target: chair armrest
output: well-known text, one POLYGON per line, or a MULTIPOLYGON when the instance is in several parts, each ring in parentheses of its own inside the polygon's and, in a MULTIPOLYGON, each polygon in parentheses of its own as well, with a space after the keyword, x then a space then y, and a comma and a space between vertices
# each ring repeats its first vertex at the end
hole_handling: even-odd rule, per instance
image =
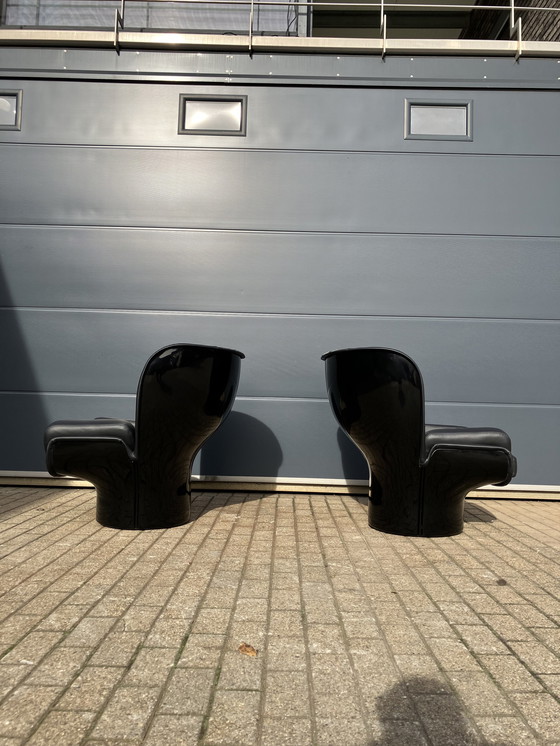
POLYGON ((465 479, 472 483, 471 490, 476 487, 490 484, 500 486, 508 484, 517 473, 517 461, 508 449, 500 446, 438 443, 432 446, 425 460, 420 465, 432 476, 438 472, 442 474, 455 475, 458 481, 465 479))
POLYGON ((63 438, 78 439, 82 440, 87 439, 92 440, 102 438, 116 439, 122 441, 129 451, 134 452, 135 448, 135 427, 133 422, 126 420, 107 418, 100 418, 93 420, 61 420, 51 423, 46 429, 44 436, 45 449, 51 440, 63 438))
POLYGON ((455 426, 431 425, 425 425, 425 453, 427 458, 434 446, 441 445, 479 447, 490 447, 501 448, 511 452, 511 441, 507 433, 497 428, 482 428, 455 426))
POLYGON ((134 454, 121 439, 108 437, 92 437, 53 437, 48 441, 46 449, 46 462, 48 472, 53 476, 76 476, 93 482, 98 474, 114 471, 127 471, 135 460, 134 454))

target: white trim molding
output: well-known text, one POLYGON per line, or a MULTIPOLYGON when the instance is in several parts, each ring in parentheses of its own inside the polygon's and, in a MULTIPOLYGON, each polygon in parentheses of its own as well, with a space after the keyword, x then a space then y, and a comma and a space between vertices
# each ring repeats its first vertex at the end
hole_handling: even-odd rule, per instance
MULTIPOLYGON (((313 53, 324 54, 370 54, 384 56, 392 54, 401 55, 416 54, 439 55, 495 56, 518 57, 520 52, 518 40, 414 39, 385 39, 318 37, 293 37, 162 32, 134 32, 120 31, 118 37, 118 49, 160 49, 172 51, 195 50, 225 51, 313 53)), ((0 45, 99 48, 115 48, 115 32, 107 31, 37 28, 23 29, 0 28, 0 45)), ((560 57, 560 42, 543 42, 521 41, 521 54, 528 57, 560 57)))

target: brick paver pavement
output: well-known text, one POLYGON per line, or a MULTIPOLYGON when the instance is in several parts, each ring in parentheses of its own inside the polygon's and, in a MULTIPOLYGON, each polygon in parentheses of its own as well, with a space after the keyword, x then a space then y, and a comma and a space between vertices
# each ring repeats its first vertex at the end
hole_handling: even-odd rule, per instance
POLYGON ((2 488, 0 492, 0 746, 106 744, 237 746, 368 746, 560 744, 560 502, 469 500, 465 533, 456 537, 432 539, 389 536, 367 528, 366 499, 335 495, 197 493, 194 520, 186 526, 160 531, 116 531, 95 523, 93 490, 2 488))

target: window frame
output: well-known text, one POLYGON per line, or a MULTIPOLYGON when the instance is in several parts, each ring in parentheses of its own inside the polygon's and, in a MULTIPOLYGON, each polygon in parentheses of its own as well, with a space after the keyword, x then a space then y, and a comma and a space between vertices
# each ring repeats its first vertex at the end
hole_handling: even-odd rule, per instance
POLYGON ((247 130, 247 95, 220 95, 194 94, 182 93, 179 98, 179 107, 178 130, 178 135, 205 136, 224 136, 245 137, 247 130), (190 129, 185 126, 186 105, 190 101, 225 102, 237 102, 241 104, 241 121, 239 130, 201 129, 190 129))
POLYGON ((447 100, 448 99, 405 98, 404 139, 409 140, 429 140, 452 141, 473 141, 473 99, 447 100), (463 135, 432 133, 421 134, 411 132, 411 114, 413 106, 417 106, 446 109, 447 108, 464 108, 466 111, 466 133, 463 135))
POLYGON ((0 124, 0 131, 21 131, 22 110, 23 90, 21 89, 0 89, 0 98, 11 97, 15 98, 16 102, 15 120, 13 124, 0 124))

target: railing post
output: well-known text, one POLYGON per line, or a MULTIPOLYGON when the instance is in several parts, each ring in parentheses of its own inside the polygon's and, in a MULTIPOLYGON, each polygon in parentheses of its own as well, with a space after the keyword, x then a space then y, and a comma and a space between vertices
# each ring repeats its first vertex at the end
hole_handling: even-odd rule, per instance
POLYGON ((522 20, 520 16, 516 21, 515 19, 515 9, 514 0, 510 0, 511 7, 510 8, 510 40, 517 36, 517 49, 515 57, 515 60, 518 61, 522 53, 522 20))
POLYGON ((125 0, 121 0, 121 9, 115 9, 114 39, 114 44, 117 54, 120 55, 119 32, 119 28, 124 30, 125 8, 125 0))
POLYGON ((252 46, 253 31, 254 9, 254 0, 251 0, 250 5, 249 33, 249 44, 248 46, 249 54, 252 58, 253 51, 252 46))
POLYGON ((381 58, 384 62, 387 49, 387 19, 386 15, 384 11, 384 0, 381 0, 380 15, 380 34, 382 41, 382 45, 381 58))

